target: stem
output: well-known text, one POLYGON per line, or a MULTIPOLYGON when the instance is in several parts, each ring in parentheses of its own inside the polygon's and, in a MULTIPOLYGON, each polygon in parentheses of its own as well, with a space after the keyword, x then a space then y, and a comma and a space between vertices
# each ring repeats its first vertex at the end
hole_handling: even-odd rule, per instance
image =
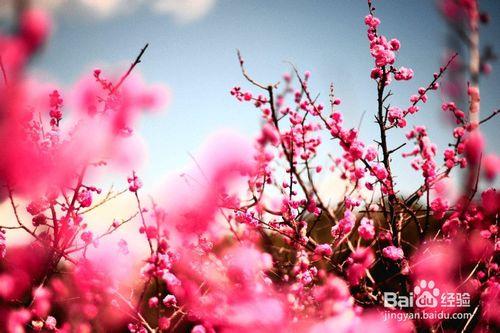
POLYGON ((139 212, 141 219, 142 225, 144 229, 144 232, 146 236, 150 250, 151 254, 153 254, 154 253, 154 249, 151 241, 147 234, 147 228, 145 220, 141 203, 138 195, 137 192, 134 192, 135 194, 137 204, 139 212))
POLYGON ((398 246, 399 241, 397 235, 397 229, 395 211, 396 198, 394 192, 392 174, 390 164, 390 154, 388 149, 386 129, 384 119, 384 93, 386 78, 386 68, 382 67, 383 72, 382 77, 378 82, 377 91, 377 101, 378 107, 376 121, 379 125, 380 137, 380 145, 382 149, 383 159, 382 161, 388 174, 388 193, 388 199, 390 219, 390 227, 392 232, 392 236, 395 246, 398 246))
MULTIPOLYGON (((470 43, 468 44, 469 46, 470 57, 469 62, 469 68, 471 79, 470 85, 471 87, 479 89, 479 81, 480 63, 479 40, 479 34, 478 23, 476 19, 471 25, 471 29, 469 39, 470 43)), ((479 122, 479 107, 478 112, 470 113, 469 116, 471 123, 476 124, 479 122)), ((477 3, 476 5, 476 11, 477 9, 477 3)))
POLYGON ((136 66, 140 63, 141 63, 141 59, 142 57, 149 45, 149 43, 147 43, 141 50, 140 52, 125 74, 120 78, 119 82, 115 85, 111 91, 111 94, 115 93, 121 86, 136 66))
POLYGON ((5 85, 8 86, 8 80, 6 72, 3 61, 2 57, 0 55, 0 67, 2 74, 4 82, 5 85))

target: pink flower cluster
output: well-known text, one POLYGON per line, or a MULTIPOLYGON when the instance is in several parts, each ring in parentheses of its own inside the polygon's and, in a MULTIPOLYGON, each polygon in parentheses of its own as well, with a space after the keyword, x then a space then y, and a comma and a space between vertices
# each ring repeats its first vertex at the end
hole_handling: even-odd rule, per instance
MULTIPOLYGON (((498 261, 500 194, 492 185, 499 168, 496 154, 483 155, 487 143, 479 128, 499 112, 475 122, 480 110, 480 95, 476 85, 467 86, 467 107, 455 102, 444 102, 441 109, 452 116, 457 126, 450 133, 452 142, 444 149, 432 141, 430 127, 415 124, 405 137, 415 146, 402 155, 410 158, 419 187, 407 193, 394 162, 404 144, 394 143, 392 133, 407 127, 430 91, 440 89, 440 81, 454 57, 436 73, 428 86, 419 88, 406 109, 389 105, 392 94, 385 90, 391 80, 410 80, 414 73, 410 68, 394 66, 402 43, 379 34, 380 21, 370 0, 369 13, 365 18, 375 68, 366 75, 377 81, 375 122, 379 130, 372 145, 362 139, 358 129, 347 126, 339 107, 342 103, 330 86, 330 100, 324 105, 311 89, 311 72, 300 73, 292 64, 292 74, 285 74, 281 84, 263 84, 251 77, 240 54, 239 65, 251 88, 235 87, 229 92, 237 101, 256 109, 263 122, 253 141, 228 131, 211 136, 179 177, 172 177, 149 199, 135 166, 125 162, 141 156, 133 144, 133 125, 142 111, 156 108, 165 95, 131 75, 147 46, 121 78, 109 80, 99 68, 77 85, 73 94, 31 83, 23 78, 25 63, 46 38, 48 25, 39 14, 23 13, 18 34, 0 39, 7 52, 25 52, 6 59, 4 74, 10 81, 0 87, 0 140, 6 144, 1 147, 0 178, 5 185, 4 201, 12 208, 11 224, 0 226, 0 332, 83 332, 98 331, 222 333, 277 332, 317 333, 322 332, 402 332, 475 329, 482 332, 500 327, 497 298, 500 288, 498 261), (471 306, 387 306, 387 295, 412 296, 431 284, 444 293, 466 293, 471 306), (103 191, 94 170, 114 171, 117 164, 128 171, 118 190, 103 191), (100 214, 102 207, 123 194, 134 213, 126 217, 123 210, 113 208, 113 216, 100 214), (451 320, 445 316, 413 320, 404 315, 439 311, 442 315, 470 313, 475 320, 451 320), (467 173, 463 188, 447 189, 457 165, 467 173), (22 232, 30 238, 25 245, 7 244, 11 233, 22 232), (67 105, 74 105, 78 121, 66 127, 67 105), (100 225, 92 226, 89 215, 97 215, 100 225)), ((478 10, 471 1, 458 1, 470 20, 478 10)))
POLYGON ((407 81, 413 79, 414 70, 404 67, 397 68, 393 67, 396 59, 396 52, 400 50, 401 44, 399 40, 394 38, 389 40, 383 35, 379 35, 377 29, 381 22, 379 19, 370 14, 365 17, 364 22, 368 28, 367 35, 370 42, 370 53, 375 61, 375 68, 373 68, 370 75, 372 79, 381 81, 384 85, 388 85, 391 81, 391 77, 390 74, 392 73, 395 80, 400 81, 402 80, 407 81))
POLYGON ((437 146, 433 143, 431 141, 424 126, 417 126, 405 135, 409 139, 414 139, 416 142, 415 148, 409 153, 403 153, 403 157, 415 156, 411 163, 412 167, 416 170, 422 170, 422 175, 424 178, 426 183, 432 182, 436 179, 437 173, 437 164, 434 158, 437 152, 437 146))

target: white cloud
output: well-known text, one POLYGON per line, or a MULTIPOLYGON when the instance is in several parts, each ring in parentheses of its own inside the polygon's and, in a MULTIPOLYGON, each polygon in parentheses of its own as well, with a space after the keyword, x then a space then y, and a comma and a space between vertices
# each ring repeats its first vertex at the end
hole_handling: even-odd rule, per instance
MULTIPOLYGON (((30 0, 32 1, 25 1, 35 7, 42 8, 51 11, 60 11, 67 10, 80 12, 82 10, 92 15, 99 17, 107 17, 118 14, 128 13, 142 6, 148 7, 156 13, 162 14, 170 16, 178 23, 187 23, 195 21, 204 17, 214 6, 217 0, 30 0)), ((0 0, 0 17, 10 16, 12 13, 13 2, 21 0, 0 0)))
POLYGON ((215 0, 156 0, 153 7, 157 12, 171 14, 178 22, 185 23, 197 20, 204 16, 213 8, 215 4, 215 0))
POLYGON ((122 0, 79 0, 82 6, 83 6, 94 11, 99 15, 108 16, 113 14, 117 12, 124 1, 122 0))

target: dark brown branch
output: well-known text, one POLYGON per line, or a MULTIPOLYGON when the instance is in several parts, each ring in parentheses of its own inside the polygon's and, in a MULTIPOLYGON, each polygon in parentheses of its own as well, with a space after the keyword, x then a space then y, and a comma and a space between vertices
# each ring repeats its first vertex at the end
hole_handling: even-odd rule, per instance
POLYGON ((498 109, 495 111, 487 117, 480 121, 479 124, 482 124, 488 121, 494 117, 499 113, 500 113, 500 109, 498 109))
POLYGON ((138 64, 141 63, 141 59, 142 57, 149 45, 149 43, 147 43, 140 51, 140 52, 125 74, 121 77, 119 81, 113 88, 110 94, 114 94, 121 86, 127 78, 138 64))
POLYGON ((377 113, 376 118, 380 133, 380 145, 382 149, 382 162, 388 174, 389 187, 388 202, 389 206, 390 224, 394 244, 398 246, 397 230, 395 209, 396 201, 396 197, 394 193, 394 185, 390 163, 390 156, 387 141, 387 135, 384 120, 384 92, 387 74, 385 67, 382 67, 383 72, 382 77, 378 82, 377 91, 377 113))
POLYGON ((389 151, 388 152, 389 155, 392 154, 406 145, 407 144, 406 142, 393 149, 389 151))

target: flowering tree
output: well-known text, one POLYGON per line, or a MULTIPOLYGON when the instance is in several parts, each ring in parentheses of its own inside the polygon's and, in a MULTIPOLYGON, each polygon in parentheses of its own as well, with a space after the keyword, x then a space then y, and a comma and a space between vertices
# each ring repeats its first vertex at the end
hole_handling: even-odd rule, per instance
POLYGON ((412 125, 412 115, 419 112, 462 56, 455 52, 402 107, 391 105, 391 86, 413 79, 413 69, 399 65, 397 57, 402 42, 385 37, 371 0, 365 20, 369 50, 375 64, 369 75, 377 92, 373 115, 379 130, 373 144, 361 141, 358 130, 345 125, 333 84, 326 105, 310 89, 311 72, 302 73, 295 67, 278 83, 263 83, 249 75, 242 54, 237 54, 242 73, 252 90, 234 86, 230 93, 239 101, 256 107, 263 125, 253 144, 234 136, 220 135, 211 140, 189 177, 169 185, 165 193, 146 205, 139 176, 133 171, 138 152, 132 148, 134 122, 142 110, 157 108, 165 91, 144 84, 134 74, 148 46, 144 47, 128 69, 116 80, 107 79, 99 68, 79 82, 72 92, 73 117, 66 120, 65 95, 58 89, 48 88, 29 79, 23 70, 49 34, 50 24, 41 12, 26 10, 20 17, 18 35, 1 37, 2 60, 0 178, 4 187, 3 199, 11 205, 14 220, 0 227, 0 317, 3 332, 50 331, 211 332, 356 332, 365 330, 387 332, 426 330, 494 331, 500 327, 497 224, 500 197, 490 185, 498 172, 497 156, 483 156, 484 146, 480 126, 498 113, 497 109, 481 118, 479 80, 492 56, 479 53, 479 22, 485 21, 476 1, 442 1, 443 15, 466 42, 470 63, 467 82, 446 80, 467 92, 466 109, 450 99, 441 106, 456 125, 450 132, 450 145, 443 150, 436 147, 425 125, 412 125), (121 239, 114 247, 106 247, 108 262, 96 261, 89 252, 118 230, 133 223, 146 253, 131 281, 114 274, 116 256, 129 254, 127 242, 121 239), (87 225, 87 215, 121 195, 133 197, 137 213, 112 220, 105 232, 98 234, 87 225), (421 183, 413 192, 403 194, 395 176, 393 162, 395 158, 407 159, 421 183), (118 166, 131 170, 122 191, 102 191, 94 170, 112 171, 118 166), (458 200, 449 195, 445 184, 458 168, 468 170, 458 200), (335 191, 344 191, 341 200, 333 199, 332 190, 322 191, 318 175, 328 173, 336 177, 335 191), (6 231, 25 233, 31 240, 24 246, 10 246, 6 231), (395 145, 389 138, 392 132, 405 131, 407 142, 395 145), (323 142, 331 140, 342 152, 335 156, 323 142))

